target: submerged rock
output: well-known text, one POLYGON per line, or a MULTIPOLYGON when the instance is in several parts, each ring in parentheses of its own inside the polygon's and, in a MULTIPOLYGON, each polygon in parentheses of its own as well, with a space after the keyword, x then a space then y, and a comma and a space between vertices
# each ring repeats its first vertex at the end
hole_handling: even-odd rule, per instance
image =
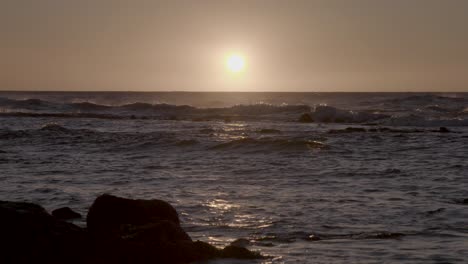
POLYGON ((299 119, 299 122, 304 123, 310 123, 314 121, 311 115, 307 113, 305 113, 301 115, 299 119))
POLYGON ((64 207, 62 208, 57 209, 53 211, 52 212, 52 216, 56 217, 56 218, 64 220, 81 218, 82 217, 81 214, 78 213, 73 211, 73 210, 68 207, 64 207))
POLYGON ((440 127, 438 132, 443 133, 447 133, 451 132, 448 128, 444 127, 440 127))

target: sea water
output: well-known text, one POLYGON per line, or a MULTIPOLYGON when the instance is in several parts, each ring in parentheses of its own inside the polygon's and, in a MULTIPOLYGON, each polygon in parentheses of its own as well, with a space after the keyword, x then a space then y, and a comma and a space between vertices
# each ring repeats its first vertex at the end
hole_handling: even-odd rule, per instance
MULTIPOLYGON (((220 260, 215 263, 465 263, 468 256, 468 162, 468 94, 459 93, 220 93, 59 93, 1 92, 0 97, 0 200, 29 201, 43 205, 48 210, 68 206, 84 215, 94 199, 103 192, 131 198, 168 200, 178 210, 185 230, 196 240, 201 240, 222 247, 237 239, 244 239, 248 247, 270 257, 259 261, 240 261, 220 260), (315 122, 303 123, 297 121, 306 112, 315 122)), ((75 224, 86 225, 83 218, 75 224)))

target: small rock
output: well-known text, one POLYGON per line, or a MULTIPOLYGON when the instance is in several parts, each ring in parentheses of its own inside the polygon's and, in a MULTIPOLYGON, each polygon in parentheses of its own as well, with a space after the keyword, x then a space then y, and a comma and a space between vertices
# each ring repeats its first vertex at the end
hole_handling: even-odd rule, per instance
POLYGON ((304 123, 310 123, 314 121, 310 114, 306 113, 305 113, 301 115, 299 119, 299 122, 304 123))
POLYGON ((60 219, 64 220, 81 218, 82 217, 81 214, 78 213, 73 211, 73 210, 68 207, 64 207, 62 208, 57 209, 53 211, 52 210, 52 215, 57 218, 60 219))
POLYGON ((230 243, 231 246, 241 247, 245 248, 249 246, 251 244, 249 240, 243 238, 239 238, 241 239, 238 239, 230 243))
POLYGON ((221 252, 221 257, 224 258, 249 259, 256 259, 263 258, 259 253, 251 251, 245 248, 236 246, 228 245, 230 246, 225 247, 221 252))
POLYGON ((448 128, 444 127, 440 127, 438 132, 443 133, 447 133, 451 132, 448 128))
POLYGON ((309 235, 306 239, 306 240, 311 241, 317 241, 322 239, 317 235, 315 234, 313 234, 309 235))

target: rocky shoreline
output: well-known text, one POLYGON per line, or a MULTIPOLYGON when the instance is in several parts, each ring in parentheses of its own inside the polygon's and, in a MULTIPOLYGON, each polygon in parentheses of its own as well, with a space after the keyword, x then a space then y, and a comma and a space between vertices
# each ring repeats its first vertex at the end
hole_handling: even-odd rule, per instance
POLYGON ((182 264, 218 258, 256 259, 263 258, 260 254, 234 244, 229 245, 223 249, 219 249, 207 243, 199 241, 193 241, 180 225, 180 221, 176 210, 167 202, 160 200, 133 200, 105 194, 98 197, 91 206, 86 218, 87 228, 81 228, 64 220, 81 216, 68 208, 54 210, 52 216, 42 207, 33 203, 0 201, 0 263, 71 263, 75 264, 114 263, 149 263, 182 264))

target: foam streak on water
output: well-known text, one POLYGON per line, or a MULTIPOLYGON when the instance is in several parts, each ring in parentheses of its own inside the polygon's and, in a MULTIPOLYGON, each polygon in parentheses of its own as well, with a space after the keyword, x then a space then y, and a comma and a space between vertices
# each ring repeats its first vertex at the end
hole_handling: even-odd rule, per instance
MULTIPOLYGON (((208 95, 220 101, 215 107, 198 102, 186 107, 175 106, 190 99, 172 95, 166 105, 155 110, 153 105, 133 105, 131 111, 120 106, 129 104, 128 95, 117 94, 91 95, 100 100, 114 98, 115 104, 101 102, 91 110, 78 112, 114 116, 76 116, 77 111, 70 104, 79 101, 74 94, 10 94, 1 95, 5 114, 0 117, 0 199, 35 202, 45 206, 49 210, 68 205, 84 215, 95 197, 104 192, 135 198, 159 198, 172 202, 180 213, 184 227, 193 238, 223 246, 239 238, 247 239, 250 247, 272 257, 261 263, 463 263, 468 255, 468 205, 463 203, 468 196, 468 128, 463 124, 468 104, 465 94, 445 95, 357 94, 350 100, 349 94, 311 95, 304 97, 264 95, 262 100, 272 104, 229 108, 222 96, 208 95), (323 119, 320 123, 303 124, 295 121, 305 110, 323 119), (446 121, 452 133, 439 133, 439 125, 446 121), (317 113, 317 106, 323 103, 333 105, 337 110, 324 108, 317 113), (338 123, 327 115, 346 117, 345 123, 338 123), (35 97, 44 101, 23 101, 35 97), (281 106, 281 100, 288 100, 288 106, 281 106)), ((245 103, 239 94, 236 103, 245 103)), ((225 260, 215 263, 231 263, 225 260)))

